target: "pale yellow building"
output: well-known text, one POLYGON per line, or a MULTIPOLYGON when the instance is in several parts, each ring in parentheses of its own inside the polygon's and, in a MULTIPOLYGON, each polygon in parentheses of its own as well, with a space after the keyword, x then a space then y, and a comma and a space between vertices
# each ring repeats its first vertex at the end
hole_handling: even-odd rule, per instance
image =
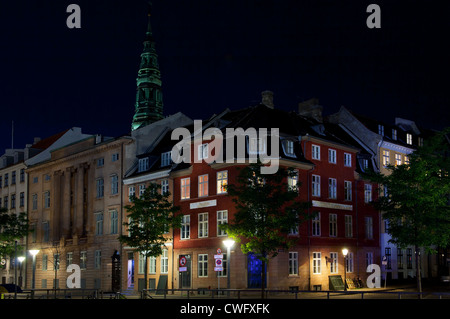
MULTIPOLYGON (((27 170, 29 181, 28 212, 30 223, 35 231, 28 238, 28 249, 39 249, 36 259, 35 289, 66 288, 68 274, 65 270, 69 264, 80 265, 81 279, 81 288, 95 288, 107 291, 120 290, 120 272, 113 271, 112 255, 120 256, 121 247, 118 238, 120 234, 123 214, 122 178, 124 170, 124 162, 125 146, 132 141, 130 137, 107 138, 97 135, 86 135, 82 140, 52 150, 47 160, 29 166, 27 170)), ((32 280, 31 267, 28 267, 28 281, 32 280)))

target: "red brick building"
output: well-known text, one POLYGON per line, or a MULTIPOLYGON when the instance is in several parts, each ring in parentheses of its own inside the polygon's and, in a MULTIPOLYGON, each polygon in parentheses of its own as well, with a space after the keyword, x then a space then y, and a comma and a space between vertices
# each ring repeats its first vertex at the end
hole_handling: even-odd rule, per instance
MULTIPOLYGON (((375 196, 375 186, 365 183, 359 176, 362 152, 350 143, 351 139, 337 127, 317 120, 307 114, 301 115, 274 109, 271 103, 236 111, 226 111, 204 123, 203 129, 213 126, 219 128, 225 134, 226 128, 280 128, 279 165, 296 169, 300 183, 299 200, 313 202, 309 214, 314 217, 301 225, 298 230, 288 235, 298 237, 297 245, 286 251, 280 250, 278 256, 270 260, 267 269, 267 287, 273 289, 333 289, 329 284, 329 276, 341 275, 344 279, 344 265, 348 278, 367 278, 366 265, 379 262, 379 214, 369 203, 375 196), (344 264, 343 248, 348 249, 347 262, 344 264)), ((175 165, 172 170, 174 204, 180 206, 183 222, 181 229, 174 230, 174 265, 183 257, 187 265, 180 271, 174 270, 174 288, 207 288, 226 287, 226 276, 230 256, 223 255, 224 272, 214 272, 216 250, 220 248, 225 253, 223 241, 228 236, 218 229, 219 224, 232 221, 236 205, 222 188, 223 184, 236 183, 238 163, 208 163, 203 156, 203 162, 175 165)), ((231 288, 260 288, 260 261, 251 255, 244 255, 237 243, 231 251, 231 288)), ((191 154, 202 157, 201 151, 210 140, 191 142, 191 154)), ((246 143, 246 157, 251 151, 251 143, 248 137, 246 143)))
MULTIPOLYGON (((299 182, 298 201, 312 203, 311 208, 307 212, 310 218, 288 234, 292 238, 297 238, 295 245, 287 250, 279 249, 277 257, 270 259, 266 269, 266 286, 270 289, 335 289, 330 284, 330 276, 339 276, 353 279, 359 277, 365 282, 367 265, 379 262, 379 215, 369 202, 376 197, 376 187, 361 179, 360 172, 367 168, 365 159, 368 155, 352 143, 353 139, 337 125, 322 122, 320 107, 312 103, 300 105, 299 112, 287 112, 274 108, 269 94, 265 91, 262 103, 256 106, 234 111, 227 110, 209 119, 200 129, 194 125, 184 127, 190 138, 181 142, 172 140, 170 129, 157 141, 150 151, 139 156, 139 163, 145 163, 147 167, 128 181, 138 191, 136 181, 152 180, 165 183, 172 195, 174 205, 179 206, 183 218, 181 228, 173 230, 169 240, 167 260, 168 270, 163 275, 168 277, 168 288, 227 288, 227 272, 230 271, 230 288, 257 288, 261 286, 261 263, 253 254, 242 254, 239 244, 235 244, 228 256, 224 241, 229 236, 218 228, 220 224, 231 222, 236 211, 234 200, 227 194, 224 185, 237 184, 238 168, 249 163, 248 159, 262 150, 270 156, 273 163, 297 170, 297 178, 286 180, 286 186, 299 182), (236 132, 239 127, 245 132, 243 153, 238 153, 239 144, 229 150, 226 146, 230 139, 229 130, 236 132), (269 133, 273 127, 280 130, 275 143, 271 143, 271 136, 266 140, 248 134, 252 128, 259 130, 265 128, 269 133), (175 144, 186 147, 180 155, 189 155, 190 162, 173 163, 168 159, 175 144), (221 132, 224 138, 222 147, 216 149, 212 137, 201 138, 207 129, 213 128, 221 132), (222 252, 223 271, 215 271, 215 257, 219 248, 222 252), (345 260, 342 252, 344 248, 349 251, 345 260)), ((156 279, 154 285, 162 278, 158 271, 160 262, 158 257, 151 277, 156 279)), ((135 274, 140 267, 135 255, 135 274)))

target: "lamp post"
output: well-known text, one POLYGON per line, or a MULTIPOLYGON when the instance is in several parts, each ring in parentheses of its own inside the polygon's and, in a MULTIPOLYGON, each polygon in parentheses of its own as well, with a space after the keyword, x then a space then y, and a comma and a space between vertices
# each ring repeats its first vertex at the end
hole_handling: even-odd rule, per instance
POLYGON ((23 262, 25 259, 25 257, 23 256, 21 256, 17 258, 19 260, 20 264, 19 280, 19 286, 22 286, 22 266, 23 262))
POLYGON ((342 252, 344 256, 344 291, 347 291, 346 278, 346 273, 347 259, 348 249, 344 248, 343 250, 342 248, 342 252))
MULTIPOLYGON (((229 238, 229 239, 224 240, 223 242, 227 249, 227 289, 230 289, 230 275, 231 257, 230 248, 234 245, 235 241, 229 238)), ((229 290, 227 294, 229 297, 230 293, 229 290)))
POLYGON ((33 256, 32 263, 32 289, 35 289, 35 279, 36 261, 36 256, 39 252, 39 250, 35 249, 33 250, 29 250, 30 254, 33 256))

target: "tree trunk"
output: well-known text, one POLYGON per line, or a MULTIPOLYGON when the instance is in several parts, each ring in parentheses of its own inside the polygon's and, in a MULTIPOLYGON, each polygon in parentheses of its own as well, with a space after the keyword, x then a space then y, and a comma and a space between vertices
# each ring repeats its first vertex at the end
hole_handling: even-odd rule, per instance
MULTIPOLYGON (((417 291, 420 293, 422 293, 421 273, 421 260, 420 249, 416 244, 415 248, 415 252, 416 270, 417 291)), ((420 298, 423 296, 419 295, 419 299, 420 298)))

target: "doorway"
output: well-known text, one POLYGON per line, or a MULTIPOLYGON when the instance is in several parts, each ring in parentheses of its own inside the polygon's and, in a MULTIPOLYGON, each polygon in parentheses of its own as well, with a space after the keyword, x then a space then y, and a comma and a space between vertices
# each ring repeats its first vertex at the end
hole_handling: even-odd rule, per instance
POLYGON ((128 258, 127 277, 127 288, 131 288, 134 287, 134 259, 132 251, 131 253, 128 253, 128 258))
POLYGON ((186 261, 185 268, 186 266, 186 271, 179 271, 179 288, 191 288, 191 255, 180 255, 179 257, 180 259, 184 257, 186 261))
MULTIPOLYGON (((261 288, 262 284, 261 274, 262 266, 262 262, 255 254, 251 253, 250 252, 247 256, 247 268, 248 288, 261 288)), ((266 272, 265 281, 265 285, 263 286, 267 287, 267 274, 266 272)), ((267 269, 267 264, 266 266, 264 271, 268 270, 267 269)))

